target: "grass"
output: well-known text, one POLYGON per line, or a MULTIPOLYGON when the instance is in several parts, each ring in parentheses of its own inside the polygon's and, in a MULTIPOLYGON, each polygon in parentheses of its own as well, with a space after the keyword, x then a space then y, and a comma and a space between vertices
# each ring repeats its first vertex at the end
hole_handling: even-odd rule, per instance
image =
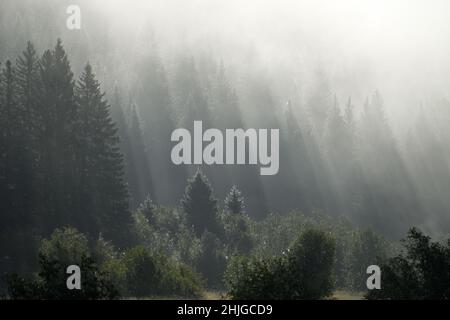
POLYGON ((363 300, 364 298, 363 293, 360 293, 350 292, 338 290, 338 291, 335 292, 331 299, 336 300, 363 300))

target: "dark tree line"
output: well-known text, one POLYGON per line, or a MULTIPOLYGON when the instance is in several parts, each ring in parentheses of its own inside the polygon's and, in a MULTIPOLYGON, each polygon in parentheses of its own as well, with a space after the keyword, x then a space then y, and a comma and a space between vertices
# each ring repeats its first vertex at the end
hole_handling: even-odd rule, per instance
POLYGON ((32 44, 28 44, 22 55, 15 62, 7 61, 2 68, 0 82, 0 157, 0 233, 1 271, 24 271, 33 266, 29 261, 33 256, 33 247, 38 239, 48 236, 56 228, 64 226, 74 226, 92 239, 97 239, 100 233, 120 246, 126 245, 129 240, 126 227, 132 222, 128 209, 128 192, 123 176, 123 163, 116 126, 111 118, 109 106, 89 63, 85 68, 80 78, 75 80, 69 60, 60 40, 53 49, 46 51, 39 57, 32 44))

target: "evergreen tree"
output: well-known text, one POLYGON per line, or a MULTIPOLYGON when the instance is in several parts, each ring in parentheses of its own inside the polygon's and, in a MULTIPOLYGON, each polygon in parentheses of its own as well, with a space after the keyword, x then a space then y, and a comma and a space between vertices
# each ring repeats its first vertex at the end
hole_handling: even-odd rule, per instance
MULTIPOLYGON (((210 76, 210 87, 208 91, 208 96, 212 111, 214 127, 223 130, 234 128, 237 129, 241 128, 246 129, 244 122, 243 116, 237 91, 230 78, 230 72, 222 61, 219 66, 210 76)), ((217 181, 216 194, 226 196, 228 191, 226 186, 234 184, 241 186, 248 196, 248 205, 252 208, 252 212, 259 214, 266 212, 267 207, 259 170, 257 166, 223 166, 225 167, 204 168, 211 180, 215 182, 217 181)), ((205 63, 205 69, 209 70, 210 63, 205 63)), ((246 158, 248 159, 248 151, 246 151, 246 158)))
POLYGON ((39 162, 39 188, 40 194, 38 208, 40 215, 40 227, 46 236, 56 228, 68 224, 76 213, 73 201, 77 198, 73 194, 78 188, 74 185, 77 169, 75 156, 77 113, 75 99, 73 75, 68 58, 60 40, 58 40, 55 49, 46 51, 41 59, 39 74, 42 87, 37 98, 39 113, 38 117, 39 125, 36 132, 38 139, 38 147, 40 155, 39 162))
POLYGON ((230 191, 225 200, 225 209, 222 217, 222 221, 225 232, 226 242, 231 250, 231 253, 248 254, 251 250, 253 246, 252 239, 249 226, 250 220, 245 211, 244 199, 240 190, 235 186, 233 186, 230 191))
POLYGON ((144 142, 140 119, 137 112, 135 103, 130 106, 130 116, 128 128, 128 134, 130 141, 132 158, 133 160, 132 167, 129 169, 132 170, 131 176, 132 178, 129 182, 132 201, 132 206, 135 207, 145 199, 148 194, 153 195, 152 177, 149 165, 149 157, 144 142))
POLYGON ((376 91, 371 100, 366 102, 365 108, 358 125, 359 142, 357 146, 359 150, 359 165, 362 171, 361 192, 362 211, 358 214, 365 224, 369 223, 376 229, 391 235, 399 235, 404 232, 405 225, 401 222, 409 219, 411 223, 418 218, 414 213, 419 206, 411 181, 400 154, 391 129, 385 115, 383 101, 381 95, 376 91))
POLYGON ((132 193, 130 183, 132 181, 136 181, 135 175, 134 156, 133 158, 132 145, 130 139, 128 126, 123 108, 121 96, 117 87, 114 88, 114 93, 111 100, 111 116, 117 128, 117 133, 120 139, 120 150, 123 156, 124 164, 125 180, 128 186, 130 193, 132 193))
POLYGON ((334 190, 328 198, 328 208, 338 213, 344 213, 348 211, 347 204, 351 203, 350 196, 350 189, 349 178, 355 173, 352 166, 353 160, 353 146, 351 133, 344 118, 341 113, 336 97, 334 104, 330 109, 325 127, 323 141, 324 139, 324 146, 328 181, 330 189, 334 190))
POLYGON ((181 201, 182 208, 186 214, 188 225, 193 227, 195 232, 198 237, 202 236, 205 230, 218 234, 217 213, 218 210, 217 205, 217 201, 213 196, 213 192, 210 184, 206 176, 198 169, 193 178, 188 181, 188 185, 186 188, 185 193, 181 201))
POLYGON ((82 149, 80 150, 81 162, 83 166, 82 174, 83 184, 88 187, 83 194, 83 200, 90 202, 90 209, 86 218, 81 224, 97 237, 98 229, 102 231, 107 239, 111 239, 120 246, 125 245, 129 239, 128 227, 131 223, 131 216, 128 210, 128 194, 123 179, 123 160, 119 148, 119 139, 117 135, 117 129, 110 116, 109 106, 101 91, 99 82, 95 78, 91 67, 88 63, 76 87, 82 132, 82 149), (89 222, 89 226, 83 224, 89 222))
POLYGON ((212 122, 212 118, 205 90, 202 85, 196 66, 195 62, 193 58, 181 58, 177 66, 174 82, 174 103, 175 111, 177 112, 180 125, 185 128, 192 128, 195 121, 203 121, 203 127, 211 127, 212 122))
POLYGON ((145 137, 144 144, 152 160, 149 164, 153 181, 157 182, 158 187, 151 190, 146 190, 148 194, 151 191, 153 196, 160 203, 172 203, 181 197, 183 190, 183 184, 187 177, 184 166, 177 166, 173 164, 170 158, 171 150, 172 146, 171 141, 171 134, 175 128, 172 112, 172 99, 169 89, 169 85, 166 70, 158 54, 157 46, 152 38, 150 42, 149 54, 138 63, 136 72, 138 81, 135 85, 136 91, 135 96, 142 120, 142 132, 145 137))
POLYGON ((225 200, 225 210, 230 213, 235 215, 244 214, 244 210, 245 206, 244 203, 244 199, 241 192, 238 188, 237 186, 233 186, 230 191, 225 200))

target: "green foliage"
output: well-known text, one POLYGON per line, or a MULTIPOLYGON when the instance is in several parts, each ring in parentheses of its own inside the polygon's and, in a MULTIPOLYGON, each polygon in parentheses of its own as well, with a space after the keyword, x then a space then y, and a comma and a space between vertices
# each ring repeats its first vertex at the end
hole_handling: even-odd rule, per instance
POLYGON ((226 267, 226 259, 225 254, 224 247, 222 243, 218 237, 211 232, 205 231, 202 236, 200 240, 200 253, 195 263, 196 268, 207 280, 208 287, 218 289, 222 288, 222 279, 224 271, 226 267))
POLYGON ((229 290, 229 296, 233 299, 319 299, 331 295, 333 287, 333 266, 335 245, 333 239, 322 231, 312 230, 307 230, 294 242, 286 255, 280 257, 262 258, 244 258, 240 257, 233 259, 226 271, 225 279, 229 290))
POLYGON ((371 230, 365 230, 361 231, 357 230, 351 233, 349 241, 350 241, 345 250, 349 250, 344 257, 345 273, 344 272, 345 280, 344 285, 346 289, 361 292, 367 289, 366 285, 367 275, 366 271, 368 266, 373 265, 378 265, 387 259, 388 251, 388 247, 385 240, 371 230))
POLYGON ((314 212, 312 215, 308 216, 298 212, 292 212, 286 215, 279 215, 271 214, 266 219, 252 223, 253 236, 255 237, 255 246, 253 253, 260 257, 267 257, 283 255, 287 254, 289 246, 295 241, 298 235, 311 228, 325 231, 331 235, 335 242, 335 254, 334 271, 335 285, 337 288, 354 291, 364 290, 366 282, 367 276, 365 272, 368 265, 376 264, 383 260, 387 255, 389 247, 385 240, 370 230, 360 230, 351 225, 347 220, 331 218, 320 212, 314 212))
POLYGON ((8 290, 9 296, 13 299, 30 299, 61 300, 78 299, 83 300, 114 299, 119 297, 119 293, 104 272, 100 270, 97 264, 91 256, 87 243, 86 237, 71 227, 60 230, 55 230, 50 239, 42 241, 39 256, 39 262, 40 270, 35 280, 27 280, 15 274, 10 275, 7 280, 8 290), (80 267, 81 272, 81 290, 68 290, 66 285, 67 275, 66 270, 69 265, 76 265, 80 267))
POLYGON ((426 300, 450 299, 450 239, 444 244, 436 242, 432 242, 430 237, 426 236, 419 230, 413 228, 408 233, 406 238, 403 242, 405 251, 390 259, 380 266, 382 272, 381 277, 381 290, 373 290, 367 293, 366 299, 384 299, 403 300, 407 299, 426 300))
POLYGON ((294 299, 317 299, 331 295, 333 287, 333 268, 335 249, 335 243, 333 238, 328 234, 322 231, 312 229, 304 232, 294 243, 291 247, 287 256, 288 262, 288 272, 292 280, 290 285, 294 299))
POLYGON ((196 173, 193 178, 188 181, 188 185, 186 188, 185 193, 181 201, 182 208, 186 215, 188 226, 193 226, 196 236, 200 238, 205 230, 218 234, 219 230, 217 219, 217 215, 218 211, 217 206, 217 201, 213 196, 213 192, 210 184, 206 176, 199 169, 196 173))
POLYGON ((200 253, 200 239, 196 237, 194 232, 187 227, 185 216, 183 212, 175 208, 154 205, 150 200, 146 200, 133 215, 134 220, 133 231, 139 243, 153 250, 164 253, 174 259, 193 266, 200 253))
POLYGON ((201 296, 202 282, 198 275, 186 266, 173 262, 162 254, 152 253, 144 247, 140 246, 126 251, 123 260, 126 270, 126 281, 128 293, 131 296, 141 297, 161 295, 189 297, 194 298, 201 296))
POLYGON ((229 297, 233 299, 250 300, 279 300, 284 299, 289 296, 289 287, 286 282, 288 280, 285 274, 286 267, 286 259, 280 257, 268 258, 262 258, 242 256, 234 256, 227 267, 225 275, 225 280, 228 290, 229 297))
POLYGON ((224 229, 225 237, 225 241, 231 254, 249 254, 253 247, 253 240, 250 228, 250 218, 244 213, 244 200, 241 191, 234 185, 225 200, 225 209, 221 217, 221 221, 224 229))

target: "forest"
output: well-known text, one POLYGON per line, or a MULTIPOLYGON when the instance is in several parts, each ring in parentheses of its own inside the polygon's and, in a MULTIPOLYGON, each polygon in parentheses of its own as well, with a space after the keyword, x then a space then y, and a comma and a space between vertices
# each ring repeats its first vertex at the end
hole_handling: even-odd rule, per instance
MULTIPOLYGON (((450 200, 447 194, 450 187, 450 101, 446 92, 410 101, 402 116, 394 116, 399 97, 406 87, 387 88, 386 96, 377 86, 361 89, 363 81, 342 80, 326 61, 307 65, 262 54, 268 48, 254 43, 228 43, 226 33, 203 38, 202 28, 188 30, 185 37, 174 22, 156 15, 176 7, 169 5, 163 11, 126 21, 118 26, 94 4, 81 1, 83 27, 80 32, 65 29, 66 2, 0 1, 0 299, 110 299, 127 298, 268 299, 338 299, 341 292, 368 299, 448 299, 450 295, 450 200), (238 161, 238 165, 218 165, 206 160, 197 165, 192 161, 174 163, 171 154, 176 142, 170 137, 180 127, 192 132, 201 120, 204 130, 215 128, 224 133, 230 129, 267 129, 268 135, 279 133, 279 154, 267 147, 265 157, 270 163, 238 161), (66 290, 67 266, 76 264, 82 269, 84 287, 80 292, 66 290), (383 290, 367 291, 367 266, 381 265, 383 290), (139 31, 125 35, 127 29, 139 31), (342 89, 342 81, 351 87, 342 89)), ((125 15, 137 12, 120 10, 125 15)))

